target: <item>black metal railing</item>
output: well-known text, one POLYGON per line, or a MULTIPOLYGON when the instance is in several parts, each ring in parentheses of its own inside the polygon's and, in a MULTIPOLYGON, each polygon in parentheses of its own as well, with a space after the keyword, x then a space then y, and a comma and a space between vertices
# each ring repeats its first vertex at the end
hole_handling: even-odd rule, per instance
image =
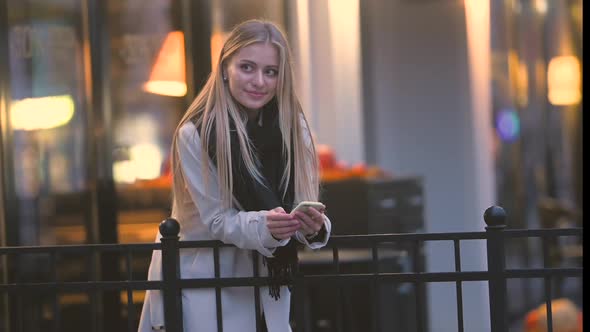
MULTIPOLYGON (((335 288, 334 312, 329 330, 338 331, 356 330, 343 323, 344 319, 351 319, 347 312, 352 308, 356 314, 367 308, 356 307, 345 295, 344 286, 358 285, 369 289, 367 320, 362 323, 363 329, 372 331, 391 330, 391 323, 398 330, 427 332, 425 284, 443 282, 455 282, 457 321, 458 331, 464 331, 463 300, 463 282, 481 281, 488 282, 491 326, 481 326, 481 330, 508 331, 507 306, 507 280, 515 278, 543 278, 548 315, 548 331, 552 331, 551 301, 552 297, 552 279, 570 277, 582 278, 582 266, 556 268, 548 265, 548 252, 544 256, 546 260, 543 268, 527 269, 506 269, 505 241, 509 238, 536 237, 545 242, 562 236, 574 236, 582 240, 582 228, 522 230, 506 230, 506 214, 501 207, 493 206, 484 211, 484 219, 487 225, 484 232, 364 235, 354 236, 333 236, 325 248, 311 253, 302 251, 300 257, 306 256, 306 264, 301 265, 292 280, 285 280, 285 284, 292 284, 292 324, 295 331, 313 331, 312 318, 307 310, 314 300, 309 298, 309 288, 329 286, 335 288), (410 285, 414 291, 411 308, 413 321, 401 328, 398 321, 387 321, 379 309, 383 303, 379 295, 383 284, 410 285), (430 241, 450 241, 453 247, 454 272, 426 272, 422 250, 424 243, 430 241), (484 240, 487 246, 487 271, 463 271, 461 264, 461 240, 484 240), (353 261, 358 263, 354 269, 351 265, 353 261)), ((64 331, 67 324, 60 317, 59 295, 71 292, 86 292, 90 294, 90 321, 85 331, 101 331, 100 323, 96 317, 99 293, 109 291, 126 292, 127 300, 126 331, 137 331, 138 311, 134 306, 134 290, 160 289, 163 293, 166 332, 183 332, 182 289, 195 288, 215 288, 218 331, 223 331, 221 289, 225 287, 255 287, 257 327, 260 318, 259 288, 268 285, 268 279, 258 274, 258 254, 253 252, 253 278, 220 278, 219 248, 230 246, 217 241, 179 241, 179 224, 173 219, 166 219, 160 225, 161 243, 144 244, 96 245, 0 248, 0 258, 9 258, 18 264, 19 256, 37 254, 49 256, 50 266, 49 281, 13 280, 0 285, 0 294, 8 295, 4 321, 6 331, 16 332, 27 331, 27 306, 19 308, 21 298, 46 296, 54 297, 44 315, 45 331, 64 331), (59 281, 55 262, 61 256, 71 252, 91 258, 85 261, 92 270, 100 254, 115 252, 122 257, 128 272, 122 280, 95 280, 96 271, 90 271, 86 281, 59 281), (215 277, 210 279, 180 279, 179 252, 187 248, 213 248, 215 277), (162 281, 137 280, 132 271, 133 253, 153 251, 162 250, 162 281)))

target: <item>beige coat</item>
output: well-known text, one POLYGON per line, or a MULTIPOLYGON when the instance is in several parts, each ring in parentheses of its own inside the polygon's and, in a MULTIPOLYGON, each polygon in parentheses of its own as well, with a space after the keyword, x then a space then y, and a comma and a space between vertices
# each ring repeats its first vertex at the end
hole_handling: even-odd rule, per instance
MULTIPOLYGON (((252 250, 270 258, 277 247, 286 245, 290 239, 278 241, 272 237, 266 225, 265 211, 247 212, 223 208, 217 179, 213 171, 206 190, 202 177, 201 143, 195 125, 189 122, 180 129, 178 141, 180 161, 185 177, 185 188, 189 194, 184 202, 178 202, 171 215, 181 224, 180 240, 218 240, 237 246, 220 249, 220 267, 221 277, 253 277, 252 250)), ((254 287, 222 288, 221 296, 224 331, 255 332, 255 318, 254 287)), ((217 330, 215 289, 187 289, 182 291, 184 332, 212 332, 217 330)), ((291 331, 289 325, 290 293, 287 287, 282 287, 280 299, 276 301, 269 295, 267 286, 260 289, 261 309, 264 313, 269 332, 280 332, 291 331)), ((211 248, 181 249, 180 258, 181 278, 214 278, 213 252, 211 248)), ((151 332, 153 327, 164 326, 163 302, 160 291, 152 290, 146 292, 139 327, 139 332, 151 332)), ((148 280, 161 280, 161 251, 154 250, 148 274, 148 280)), ((331 227, 329 219, 325 216, 325 224, 328 234, 322 243, 309 243, 301 233, 296 233, 296 239, 310 248, 315 249, 324 246, 328 240, 331 227)), ((266 275, 266 268, 259 257, 261 275, 266 275)), ((206 164, 213 169, 213 164, 208 160, 206 164)))

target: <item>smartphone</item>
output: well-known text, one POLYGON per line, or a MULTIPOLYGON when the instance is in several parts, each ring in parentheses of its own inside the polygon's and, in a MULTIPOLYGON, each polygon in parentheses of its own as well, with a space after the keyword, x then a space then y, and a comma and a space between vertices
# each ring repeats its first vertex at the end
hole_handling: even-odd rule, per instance
POLYGON ((291 213, 293 213, 296 211, 300 211, 304 212, 310 207, 312 207, 316 209, 321 212, 325 209, 325 205, 324 204, 320 202, 308 201, 302 201, 293 209, 291 213))

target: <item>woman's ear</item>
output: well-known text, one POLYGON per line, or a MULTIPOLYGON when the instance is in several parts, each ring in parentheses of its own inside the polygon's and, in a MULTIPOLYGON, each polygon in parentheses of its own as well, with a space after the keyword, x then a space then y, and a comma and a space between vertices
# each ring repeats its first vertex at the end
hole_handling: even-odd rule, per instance
POLYGON ((225 66, 222 66, 222 71, 221 69, 222 77, 223 81, 228 81, 227 68, 226 70, 225 66))
POLYGON ((227 81, 228 79, 227 68, 227 66, 224 60, 221 64, 221 72, 223 81, 227 81))

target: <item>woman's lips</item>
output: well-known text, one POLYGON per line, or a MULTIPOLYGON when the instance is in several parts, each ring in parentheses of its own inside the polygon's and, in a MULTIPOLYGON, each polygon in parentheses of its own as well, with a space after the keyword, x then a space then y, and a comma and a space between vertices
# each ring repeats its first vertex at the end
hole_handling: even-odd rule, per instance
POLYGON ((247 91, 246 89, 246 93, 252 97, 257 98, 255 99, 263 98, 266 94, 266 93, 251 91, 247 91))

